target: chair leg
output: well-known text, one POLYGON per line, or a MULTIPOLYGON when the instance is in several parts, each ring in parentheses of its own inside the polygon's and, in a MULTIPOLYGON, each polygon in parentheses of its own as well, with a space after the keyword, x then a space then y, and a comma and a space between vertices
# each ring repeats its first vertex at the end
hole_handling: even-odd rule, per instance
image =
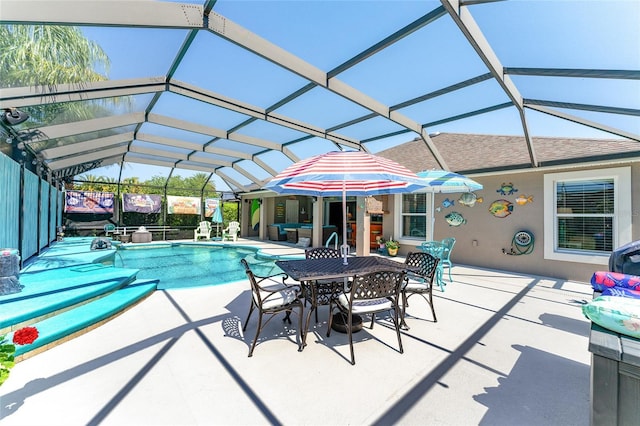
POLYGON ((396 302, 394 308, 394 324, 396 331, 399 347, 400 354, 401 353, 403 353, 403 348, 401 338, 400 328, 399 317, 399 307, 396 299, 396 302))
POLYGON ((254 308, 253 301, 250 306, 249 312, 246 320, 244 324, 243 331, 246 331, 247 326, 252 313, 254 308))
POLYGON ((355 366, 355 358, 353 345, 352 336, 352 320, 353 316, 351 313, 347 313, 348 317, 347 323, 348 323, 347 329, 350 347, 351 360, 351 364, 355 366))
POLYGON ((311 316, 313 309, 312 307, 307 313, 305 326, 304 329, 303 346, 306 346, 306 338, 308 333, 311 316))
POLYGON ((402 307, 401 318, 401 322, 400 326, 405 330, 409 330, 409 328, 405 320, 406 313, 406 309, 408 305, 408 299, 406 293, 406 291, 402 291, 402 307))
POLYGON ((371 316, 371 320, 370 329, 373 329, 375 317, 375 313, 372 313, 371 316))
POLYGON ((433 290, 431 287, 431 289, 429 292, 429 300, 428 300, 432 313, 434 319, 434 323, 437 322, 437 319, 433 303, 433 290))
POLYGON ((298 351, 301 352, 306 344, 306 329, 303 329, 303 321, 304 309, 301 303, 299 307, 300 308, 300 312, 298 316, 299 317, 298 321, 299 339, 299 347, 298 351))
POLYGON ((443 272, 443 269, 441 265, 438 265, 437 269, 436 270, 436 279, 437 283, 439 286, 441 291, 444 292, 443 272))
POLYGON ((248 357, 251 357, 255 347, 262 328, 262 317, 263 315, 261 311, 259 311, 258 325, 257 326, 256 334, 250 348, 249 352, 248 357))

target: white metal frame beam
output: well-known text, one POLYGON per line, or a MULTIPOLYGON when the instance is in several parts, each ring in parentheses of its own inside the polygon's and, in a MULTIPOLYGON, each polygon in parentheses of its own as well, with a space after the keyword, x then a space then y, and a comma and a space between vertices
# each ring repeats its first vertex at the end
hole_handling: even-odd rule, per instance
POLYGON ((517 109, 519 113, 524 135, 529 153, 530 161, 533 167, 538 167, 538 161, 529 132, 524 110, 523 99, 517 88, 508 75, 505 75, 504 68, 471 14, 463 2, 456 0, 441 0, 442 4, 462 33, 487 67, 493 77, 498 83, 517 109))
MULTIPOLYGON (((323 87, 369 110, 398 124, 403 127, 420 135, 427 143, 435 158, 442 168, 447 169, 446 162, 428 136, 422 129, 421 125, 396 111, 361 92, 323 71, 268 41, 260 37, 221 15, 211 12, 208 25, 212 32, 310 81, 318 86, 323 87)), ((278 124, 284 124, 281 120, 278 124)), ((309 129, 304 131, 309 133, 309 129)))
POLYGON ((128 133, 112 135, 107 137, 95 139, 43 150, 40 153, 44 159, 50 160, 54 160, 58 158, 73 155, 88 153, 98 150, 110 147, 117 146, 128 143, 133 136, 133 132, 128 132, 128 133))

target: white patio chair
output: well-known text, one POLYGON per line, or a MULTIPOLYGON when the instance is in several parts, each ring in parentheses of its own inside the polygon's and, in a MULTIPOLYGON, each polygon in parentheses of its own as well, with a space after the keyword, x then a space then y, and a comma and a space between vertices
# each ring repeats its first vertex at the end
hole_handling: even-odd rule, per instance
POLYGON ((211 233, 212 229, 211 224, 207 221, 202 221, 194 231, 194 241, 198 241, 198 239, 203 237, 204 238, 208 240, 211 238, 211 233))
POLYGON ((236 221, 231 221, 228 225, 223 231, 223 240, 231 240, 235 242, 237 241, 237 237, 240 230, 240 223, 236 221))

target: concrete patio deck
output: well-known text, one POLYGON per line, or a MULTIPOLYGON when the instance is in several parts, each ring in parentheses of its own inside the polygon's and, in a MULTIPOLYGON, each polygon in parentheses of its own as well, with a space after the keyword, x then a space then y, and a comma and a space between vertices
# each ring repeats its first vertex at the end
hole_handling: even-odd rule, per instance
MULTIPOLYGON (((384 319, 354 335, 356 366, 350 365, 347 335, 334 332, 326 338, 326 307, 320 309, 320 323, 311 328, 304 351, 297 352, 295 323, 285 327, 278 317, 268 323, 251 359, 246 356, 256 328, 256 314, 251 319, 245 336, 242 330, 250 299, 248 280, 214 287, 158 291, 138 305, 96 329, 17 364, 0 390, 0 423, 7 425, 241 425, 252 424, 317 425, 405 424, 410 425, 587 425, 589 421, 589 367, 588 336, 590 324, 579 309, 593 294, 588 284, 454 265, 454 283, 447 285, 445 292, 435 291, 435 306, 439 321, 434 324, 425 301, 412 297, 407 320, 410 330, 403 332, 404 355, 398 352, 395 332, 384 319)), ((264 249, 275 254, 294 254, 297 248, 260 242, 264 249)))

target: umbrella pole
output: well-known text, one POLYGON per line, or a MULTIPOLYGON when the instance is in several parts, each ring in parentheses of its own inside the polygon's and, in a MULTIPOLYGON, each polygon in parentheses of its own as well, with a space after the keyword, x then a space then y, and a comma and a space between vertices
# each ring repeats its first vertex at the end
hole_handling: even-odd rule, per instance
POLYGON ((347 219, 346 196, 346 183, 343 179, 342 207, 343 225, 343 244, 341 248, 342 253, 343 257, 343 264, 345 265, 349 264, 347 258, 349 250, 349 246, 347 242, 347 219))
POLYGON ((431 223, 431 234, 430 236, 431 240, 434 240, 434 234, 435 214, 435 192, 431 191, 431 215, 430 219, 431 223))

